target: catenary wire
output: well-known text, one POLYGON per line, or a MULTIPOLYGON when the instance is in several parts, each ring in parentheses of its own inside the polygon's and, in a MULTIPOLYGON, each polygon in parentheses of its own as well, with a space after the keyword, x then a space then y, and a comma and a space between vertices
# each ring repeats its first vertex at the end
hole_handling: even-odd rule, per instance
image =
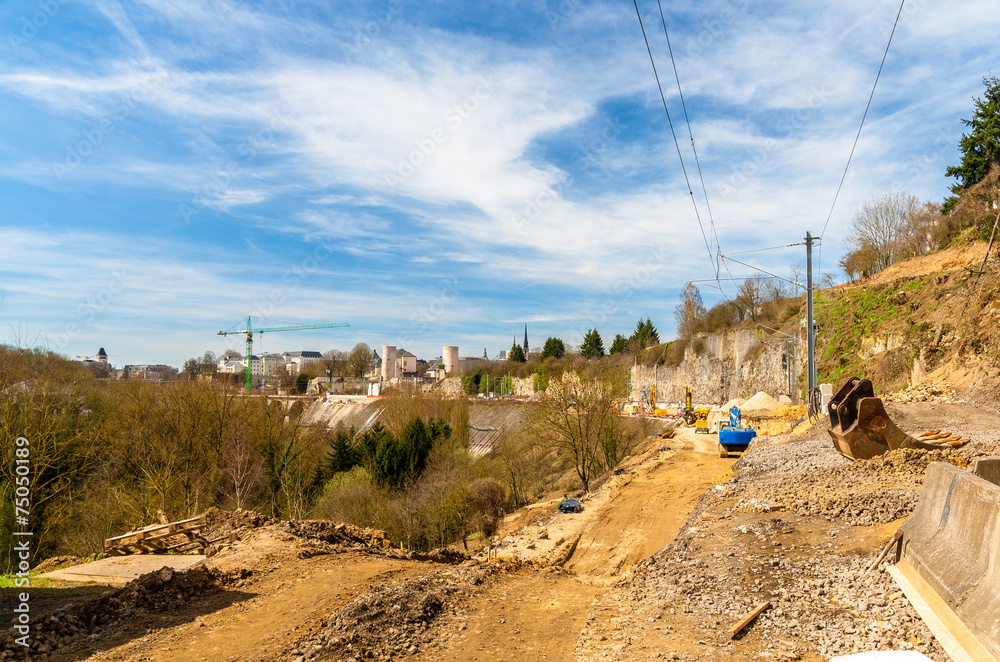
MULTIPOLYGON (((697 153, 691 125, 679 79, 679 75, 663 13, 661 1, 657 0, 660 17, 670 57, 681 104, 688 130, 691 147, 702 188, 710 224, 711 234, 718 251, 720 245, 718 235, 714 224, 714 220, 704 179, 697 153)), ((716 276, 719 276, 718 260, 716 266, 716 276)))
POLYGON ((871 105, 881 72, 884 66, 894 33, 905 2, 905 0, 901 0, 898 12, 888 39, 887 43, 866 107, 841 179, 827 218, 819 237, 820 239, 824 236, 832 215, 843 185, 854 153, 856 148, 869 110, 871 105))
POLYGON ((687 187, 710 261, 714 264, 714 258, 697 205, 679 145, 658 75, 655 64, 636 0, 633 0, 634 5, 657 85, 670 130, 675 146, 687 187))

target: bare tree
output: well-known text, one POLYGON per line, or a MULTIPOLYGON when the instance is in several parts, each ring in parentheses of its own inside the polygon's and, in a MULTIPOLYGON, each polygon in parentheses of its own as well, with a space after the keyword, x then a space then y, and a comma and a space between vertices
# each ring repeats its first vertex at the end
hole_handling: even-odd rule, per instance
POLYGON ((894 192, 878 196, 866 202, 854 217, 845 245, 849 252, 855 255, 856 266, 860 272, 870 275, 887 268, 906 255, 905 247, 911 225, 911 218, 919 212, 920 208, 919 200, 914 196, 901 192, 894 192))
POLYGON ((372 365, 374 356, 373 352, 369 346, 363 342, 357 344, 351 351, 347 360, 347 366, 348 374, 354 377, 363 377, 372 365))
POLYGON ((249 508, 253 506, 261 490, 261 480, 263 476, 262 457, 253 442, 251 434, 239 420, 232 420, 225 432, 220 455, 222 483, 221 489, 231 501, 234 508, 249 508))
POLYGON ((589 489, 590 482, 602 472, 610 469, 631 453, 640 433, 621 417, 617 415, 618 405, 626 396, 623 372, 611 370, 588 370, 581 374, 568 372, 550 383, 546 393, 551 398, 540 405, 538 417, 534 424, 541 441, 571 459, 584 489, 589 489))
POLYGON ((698 288, 688 281, 681 292, 680 302, 675 309, 675 316, 677 324, 678 335, 684 339, 694 334, 698 325, 707 313, 698 288))
POLYGON ((760 312, 760 307, 766 302, 765 291, 766 276, 760 273, 756 273, 751 277, 744 280, 739 286, 735 300, 740 309, 740 315, 742 320, 749 316, 755 323, 760 312))

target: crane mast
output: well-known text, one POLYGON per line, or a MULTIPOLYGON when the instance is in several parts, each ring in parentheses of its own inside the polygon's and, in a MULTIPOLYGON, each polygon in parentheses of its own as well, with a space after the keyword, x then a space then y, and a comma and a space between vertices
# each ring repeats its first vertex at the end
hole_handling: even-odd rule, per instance
MULTIPOLYGON (((219 331, 217 335, 226 336, 244 332, 246 336, 245 383, 245 391, 248 396, 251 392, 252 386, 252 360, 253 352, 252 347, 254 330, 252 326, 252 318, 248 316, 245 323, 245 329, 219 331)), ((257 334, 278 332, 332 328, 349 327, 349 323, 340 322, 310 325, 300 325, 277 327, 268 327, 255 329, 257 334)))

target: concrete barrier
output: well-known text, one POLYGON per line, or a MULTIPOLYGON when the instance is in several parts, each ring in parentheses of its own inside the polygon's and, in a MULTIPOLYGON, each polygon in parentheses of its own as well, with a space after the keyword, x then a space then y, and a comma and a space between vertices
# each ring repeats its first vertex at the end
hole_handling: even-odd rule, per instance
POLYGON ((981 476, 993 477, 1000 472, 1000 458, 977 462, 977 475, 945 463, 931 463, 928 468, 918 504, 912 516, 901 526, 903 537, 897 560, 905 559, 957 615, 984 647, 996 658, 1000 659, 1000 485, 981 476))

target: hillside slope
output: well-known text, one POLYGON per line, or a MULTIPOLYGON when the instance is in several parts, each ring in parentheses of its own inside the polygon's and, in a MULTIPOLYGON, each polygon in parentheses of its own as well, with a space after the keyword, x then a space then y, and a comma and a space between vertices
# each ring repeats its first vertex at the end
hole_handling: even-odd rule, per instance
POLYGON ((819 381, 833 383, 836 387, 851 376, 862 375, 872 380, 878 392, 892 391, 927 381, 960 391, 990 392, 1000 372, 1000 339, 995 332, 1000 316, 1000 264, 993 257, 978 274, 986 249, 981 243, 905 260, 865 281, 819 292, 816 297, 817 351, 819 381))

